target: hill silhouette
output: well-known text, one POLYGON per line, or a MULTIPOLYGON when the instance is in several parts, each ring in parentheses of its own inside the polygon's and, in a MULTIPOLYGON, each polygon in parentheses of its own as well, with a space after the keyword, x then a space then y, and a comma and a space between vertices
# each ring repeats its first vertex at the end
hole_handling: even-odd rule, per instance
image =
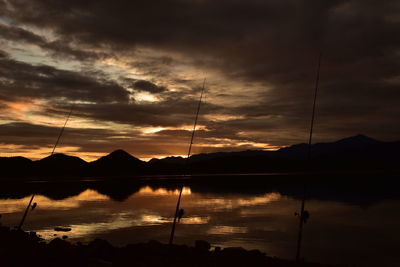
POLYGON ((118 149, 109 154, 98 159, 90 163, 95 164, 102 164, 106 165, 111 164, 141 164, 144 162, 140 160, 131 155, 127 152, 121 149, 118 149))
POLYGON ((10 176, 14 178, 16 177, 21 178, 28 176, 33 173, 33 161, 29 159, 19 156, 15 157, 0 157, 0 166, 1 172, 0 177, 8 177, 10 176))
POLYGON ((41 176, 57 176, 61 173, 64 175, 74 175, 75 173, 84 172, 86 171, 87 162, 78 157, 66 155, 65 154, 57 153, 34 162, 33 166, 34 168, 33 172, 41 176))
POLYGON ((60 167, 64 168, 75 168, 79 167, 84 166, 87 162, 80 158, 75 156, 71 156, 59 153, 49 156, 44 158, 40 160, 36 161, 36 165, 40 167, 49 168, 53 167, 60 168, 60 167))
POLYGON ((89 168, 91 174, 99 176, 110 175, 118 176, 125 175, 131 176, 132 175, 136 175, 144 171, 145 162, 138 159, 122 149, 118 149, 109 154, 89 163, 89 168))
MULTIPOLYGON (((360 134, 355 136, 350 137, 329 143, 319 143, 312 145, 311 151, 313 156, 317 155, 326 154, 335 154, 347 151, 356 150, 354 151, 374 148, 385 143, 368 137, 360 134)), ((304 155, 308 153, 308 145, 304 143, 305 144, 299 144, 288 147, 282 148, 277 151, 288 156, 296 157, 297 156, 304 157, 304 155)))
POLYGON ((298 144, 272 151, 253 150, 237 152, 223 152, 193 155, 188 159, 180 157, 169 157, 162 159, 153 159, 148 162, 144 162, 121 149, 115 151, 92 162, 87 162, 79 158, 62 154, 56 154, 37 161, 32 161, 22 157, 0 157, 1 177, 9 177, 18 178, 50 176, 54 178, 61 177, 74 177, 79 178, 88 176, 93 177, 128 177, 140 175, 198 173, 242 173, 275 172, 329 171, 367 171, 372 170, 395 171, 399 170, 398 164, 400 147, 400 142, 382 142, 363 135, 358 135, 332 142, 314 144, 311 148, 312 169, 307 162, 308 144, 298 144))

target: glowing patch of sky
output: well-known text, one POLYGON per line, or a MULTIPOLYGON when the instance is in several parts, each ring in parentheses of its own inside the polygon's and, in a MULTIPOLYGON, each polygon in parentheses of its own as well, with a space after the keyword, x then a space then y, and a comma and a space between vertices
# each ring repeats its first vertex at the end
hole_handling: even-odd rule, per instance
POLYGON ((153 134, 163 130, 164 130, 168 129, 164 127, 145 127, 141 129, 144 135, 145 134, 153 134))
POLYGON ((215 114, 206 114, 201 116, 205 118, 208 120, 216 122, 224 121, 235 120, 241 119, 245 119, 245 116, 241 115, 233 115, 215 114))
POLYGON ((40 110, 39 106, 40 102, 39 100, 31 100, 16 102, 1 100, 0 99, 0 104, 2 104, 6 106, 5 110, 0 114, 0 119, 13 119, 31 121, 31 113, 40 110))
POLYGON ((133 96, 134 99, 138 102, 156 102, 160 101, 159 98, 152 94, 147 92, 135 92, 133 96))
POLYGON ((250 146, 254 149, 265 150, 275 150, 279 147, 273 146, 267 143, 261 143, 250 141, 244 141, 232 139, 224 138, 207 138, 207 140, 202 140, 206 143, 198 144, 195 145, 198 147, 204 146, 206 147, 225 148, 241 146, 250 146))
MULTIPOLYGON (((168 130, 172 131, 177 130, 186 131, 191 132, 193 129, 193 125, 183 125, 179 127, 138 127, 137 129, 141 131, 144 135, 151 134, 155 134, 161 131, 168 130)), ((205 125, 198 124, 196 127, 196 131, 200 130, 203 131, 209 131, 205 125)))
POLYGON ((118 79, 121 75, 125 78, 139 79, 143 79, 148 78, 142 74, 137 68, 134 68, 130 66, 125 61, 124 63, 124 58, 117 58, 119 59, 111 58, 107 58, 105 59, 99 60, 96 65, 97 68, 100 69, 104 70, 108 73, 113 74, 114 79, 118 79))
MULTIPOLYGON (((5 118, 10 122, 17 120, 21 122, 25 122, 37 125, 60 127, 64 124, 69 110, 59 110, 61 114, 43 115, 46 107, 52 106, 48 102, 36 99, 28 99, 25 101, 14 102, 1 100, 0 103, 7 106, 6 110, 0 115, 0 119, 5 118)), ((111 122, 100 122, 80 117, 72 113, 72 115, 67 126, 68 128, 85 129, 120 129, 131 130, 132 126, 118 124, 111 122)), ((79 111, 74 110, 79 114, 79 111)))

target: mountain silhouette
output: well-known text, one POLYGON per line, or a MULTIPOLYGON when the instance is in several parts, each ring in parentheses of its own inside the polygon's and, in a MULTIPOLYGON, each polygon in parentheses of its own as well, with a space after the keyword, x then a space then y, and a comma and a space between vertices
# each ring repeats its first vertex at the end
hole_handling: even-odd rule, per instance
POLYGON ((108 165, 108 164, 112 165, 117 164, 142 164, 143 162, 122 149, 118 149, 105 156, 102 157, 90 163, 95 164, 103 164, 108 165))
MULTIPOLYGON (((225 172, 229 173, 246 172, 286 172, 311 170, 307 162, 309 148, 308 144, 297 144, 288 147, 282 148, 276 151, 268 151, 252 150, 237 152, 221 152, 215 153, 194 155, 187 159, 186 170, 195 173, 221 173, 225 172)), ((355 136, 342 139, 334 142, 318 143, 311 145, 311 157, 313 164, 312 171, 329 170, 329 171, 342 170, 390 169, 398 169, 396 161, 399 159, 398 152, 400 149, 400 142, 382 142, 360 134, 355 136)), ((156 169, 159 168, 158 172, 179 172, 183 161, 181 160, 175 162, 170 159, 162 159, 148 162, 156 169)))
POLYGON ((69 166, 73 168, 79 166, 85 165, 87 162, 80 158, 75 156, 71 156, 60 153, 58 153, 49 156, 37 161, 36 162, 37 165, 50 166, 50 165, 55 166, 69 166))
POLYGON ((27 176, 32 173, 33 165, 33 161, 29 159, 19 156, 15 157, 0 157, 0 171, 1 169, 0 177, 23 177, 27 176))
POLYGON ((342 139, 335 142, 333 143, 337 145, 342 145, 353 146, 360 145, 377 144, 384 143, 382 142, 377 140, 366 136, 361 134, 358 134, 358 135, 342 139))
MULTIPOLYGON (((368 146, 380 144, 385 143, 368 137, 360 134, 358 135, 342 139, 334 142, 326 143, 316 143, 311 146, 311 152, 314 154, 326 153, 334 151, 346 150, 359 148, 364 146, 368 146)), ((308 144, 302 143, 304 144, 298 144, 287 147, 282 148, 278 150, 282 154, 286 153, 289 155, 303 155, 308 152, 308 144)))
POLYGON ((34 163, 34 172, 40 175, 51 176, 60 176, 61 173, 63 177, 64 176, 73 176, 77 174, 86 172, 86 168, 87 162, 78 157, 74 156, 64 155, 66 154, 57 153, 44 158, 35 162, 34 163))
POLYGON ((1 177, 12 177, 16 178, 33 177, 65 177, 77 179, 84 177, 128 177, 140 175, 165 174, 217 173, 248 173, 271 172, 328 171, 359 171, 366 172, 370 170, 392 170, 399 171, 398 165, 400 146, 400 142, 382 142, 363 135, 358 135, 332 142, 318 143, 311 145, 312 169, 307 161, 309 148, 307 144, 298 144, 272 151, 251 150, 238 152, 223 152, 193 155, 189 158, 175 157, 169 157, 161 159, 155 159, 145 162, 120 149, 89 163, 79 158, 62 154, 56 154, 37 161, 32 161, 22 157, 0 157, 1 177))
POLYGON ((98 175, 116 176, 127 175, 127 176, 140 174, 144 172, 143 171, 145 164, 146 163, 140 160, 123 150, 119 149, 114 151, 113 152, 94 161, 89 163, 90 167, 91 173, 98 175))

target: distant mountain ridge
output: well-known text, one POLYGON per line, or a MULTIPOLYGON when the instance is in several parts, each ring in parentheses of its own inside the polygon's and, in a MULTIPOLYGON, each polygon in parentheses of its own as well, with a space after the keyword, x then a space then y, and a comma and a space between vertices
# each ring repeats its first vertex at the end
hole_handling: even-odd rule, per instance
MULTIPOLYGON (((91 162, 87 162, 77 157, 61 154, 57 154, 35 161, 22 157, 0 157, 0 167, 3 171, 1 177, 15 177, 20 178, 29 177, 33 178, 42 177, 105 177, 162 174, 203 173, 232 173, 281 172, 289 172, 310 171, 309 166, 306 162, 309 148, 307 144, 297 144, 274 151, 251 150, 238 152, 222 152, 192 155, 189 159, 178 157, 169 157, 161 159, 153 159, 148 162, 144 162, 121 149, 116 150, 109 154, 91 162)), ((398 164, 399 160, 400 142, 382 142, 363 135, 358 135, 332 142, 318 143, 311 145, 312 171, 361 170, 377 169, 382 170, 400 170, 398 164)))
MULTIPOLYGON (((330 142, 316 143, 311 146, 311 155, 317 155, 335 152, 342 152, 356 149, 365 148, 369 147, 370 148, 377 145, 385 144, 386 142, 379 141, 375 139, 368 137, 364 135, 358 134, 358 135, 338 140, 339 141, 330 142)), ((278 152, 283 153, 296 153, 302 156, 307 155, 309 150, 308 144, 302 143, 279 149, 278 152)), ((392 143, 391 141, 387 143, 392 143)))

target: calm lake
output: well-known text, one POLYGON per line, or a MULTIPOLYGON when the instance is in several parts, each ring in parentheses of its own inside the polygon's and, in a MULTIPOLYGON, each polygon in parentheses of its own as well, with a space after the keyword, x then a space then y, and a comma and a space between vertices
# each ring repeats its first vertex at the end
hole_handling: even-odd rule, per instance
MULTIPOLYGON (((294 259, 298 221, 294 213, 299 210, 301 193, 299 187, 287 185, 271 186, 233 186, 229 184, 212 187, 206 184, 193 183, 184 180, 180 182, 151 182, 129 183, 124 182, 106 183, 88 182, 50 183, 43 182, 26 183, 22 187, 14 184, 3 186, 5 190, 0 196, 1 225, 17 226, 32 192, 37 193, 34 202, 38 203, 37 208, 30 213, 24 225, 24 230, 35 231, 47 240, 67 235, 68 240, 86 242, 96 238, 103 238, 116 245, 156 240, 167 243, 169 236, 178 194, 179 183, 184 184, 181 206, 185 211, 184 217, 179 223, 176 230, 175 243, 193 245, 195 240, 201 239, 209 241, 213 246, 230 247, 243 247, 247 249, 258 249, 270 255, 290 259, 294 259), (54 231, 56 226, 71 227, 72 231, 64 233, 54 231)), ((325 263, 338 263, 353 266, 400 266, 400 254, 398 250, 400 242, 400 198, 391 193, 377 192, 372 188, 359 190, 338 190, 334 187, 320 186, 311 188, 306 208, 311 214, 310 220, 305 224, 303 254, 307 260, 325 263)))

